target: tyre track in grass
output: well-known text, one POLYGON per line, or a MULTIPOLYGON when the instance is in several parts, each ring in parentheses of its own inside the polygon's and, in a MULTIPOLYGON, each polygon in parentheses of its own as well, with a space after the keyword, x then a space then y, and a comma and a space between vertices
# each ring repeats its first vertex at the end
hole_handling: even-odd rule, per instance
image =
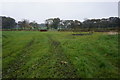
MULTIPOLYGON (((30 76, 28 77, 32 77, 32 75, 34 79, 34 77, 39 78, 40 78, 46 75, 49 75, 45 77, 48 78, 48 77, 53 78, 74 78, 79 76, 76 73, 77 70, 76 70, 74 66, 69 59, 64 53, 64 51, 62 47, 60 42, 55 39, 54 38, 50 33, 50 35, 46 34, 48 35, 45 35, 49 40, 48 39, 49 53, 45 54, 43 54, 43 56, 39 59, 40 60, 34 63, 36 65, 33 67, 29 67, 31 68, 26 70, 28 70, 27 74, 26 71, 22 71, 24 70, 23 67, 28 61, 31 54, 33 54, 30 52, 34 49, 32 49, 34 44, 36 43, 35 39, 31 39, 26 45, 21 52, 17 53, 19 55, 17 55, 15 60, 13 61, 15 62, 9 62, 11 63, 7 66, 8 67, 3 69, 3 78, 17 78, 24 77, 24 74, 26 74, 26 78, 29 74, 30 76), (31 73, 36 73, 31 75, 30 75, 31 73), (45 67, 45 68, 42 67, 46 66, 45 67), (56 63, 53 63, 54 62, 56 63)), ((4 65, 3 66, 4 68, 4 65)))
POLYGON ((50 51, 53 55, 55 60, 56 60, 56 63, 54 65, 54 70, 55 68, 54 75, 55 75, 59 78, 74 78, 78 77, 78 74, 76 74, 77 70, 78 69, 75 69, 74 65, 72 63, 67 56, 68 55, 65 55, 62 47, 60 42, 52 38, 53 37, 49 35, 48 38, 49 38, 50 46, 50 51))
MULTIPOLYGON (((24 66, 27 61, 28 58, 29 60, 29 56, 30 52, 32 49, 31 49, 34 42, 34 39, 32 39, 31 41, 30 39, 30 43, 29 41, 20 53, 17 54, 20 56, 16 56, 16 57, 15 61, 14 61, 9 64, 8 63, 8 67, 3 69, 2 72, 3 78, 18 78, 16 77, 20 75, 19 69, 22 67, 23 64, 24 66)), ((4 68, 4 63, 3 66, 4 68)))

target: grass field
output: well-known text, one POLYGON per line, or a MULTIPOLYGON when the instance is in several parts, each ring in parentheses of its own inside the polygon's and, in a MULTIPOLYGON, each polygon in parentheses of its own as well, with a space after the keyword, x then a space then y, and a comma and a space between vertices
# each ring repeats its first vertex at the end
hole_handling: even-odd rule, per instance
POLYGON ((1 77, 6 78, 76 78, 120 78, 120 61, 119 63, 120 58, 120 54, 118 54, 118 35, 109 35, 101 33, 94 33, 93 35, 77 36, 73 36, 71 32, 49 32, 29 31, 3 31, 2 34, 2 67, 3 73, 2 71, 3 76, 1 77))

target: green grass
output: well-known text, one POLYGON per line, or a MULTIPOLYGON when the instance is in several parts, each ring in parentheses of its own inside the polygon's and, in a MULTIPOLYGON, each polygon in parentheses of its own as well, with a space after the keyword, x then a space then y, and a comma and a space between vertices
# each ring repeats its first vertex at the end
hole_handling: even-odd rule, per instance
POLYGON ((6 78, 76 78, 74 77, 81 78, 120 78, 120 66, 119 62, 120 58, 120 54, 118 54, 118 35, 108 35, 101 33, 94 33, 93 35, 75 36, 72 35, 72 32, 48 32, 28 31, 3 31, 2 34, 2 65, 3 73, 2 71, 3 76, 1 77, 6 78), (66 62, 67 63, 62 63, 62 62, 66 62))

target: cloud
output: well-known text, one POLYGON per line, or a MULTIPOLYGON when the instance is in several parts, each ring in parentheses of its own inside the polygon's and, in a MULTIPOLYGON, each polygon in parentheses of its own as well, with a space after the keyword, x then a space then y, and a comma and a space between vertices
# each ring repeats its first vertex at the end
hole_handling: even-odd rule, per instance
POLYGON ((2 15, 4 15, 9 16, 14 18, 18 21, 22 19, 29 19, 31 21, 35 20, 36 21, 39 23, 44 22, 44 20, 50 18, 54 17, 58 17, 62 19, 71 19, 75 20, 75 19, 79 20, 83 20, 85 18, 98 18, 114 16, 118 16, 118 8, 117 4, 119 3, 116 2, 5 2, 3 6, 2 4, 2 15))

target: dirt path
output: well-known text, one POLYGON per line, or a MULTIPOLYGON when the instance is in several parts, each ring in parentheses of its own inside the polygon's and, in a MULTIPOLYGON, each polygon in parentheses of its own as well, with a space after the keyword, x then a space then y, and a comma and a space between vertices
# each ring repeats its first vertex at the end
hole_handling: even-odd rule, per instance
POLYGON ((55 39, 54 39, 50 36, 49 35, 50 47, 50 52, 52 52, 53 56, 56 56, 54 57, 56 60, 56 62, 54 66, 55 66, 55 75, 56 73, 58 77, 65 78, 73 78, 77 77, 76 70, 74 67, 74 66, 69 59, 64 53, 63 49, 60 42, 55 39))

